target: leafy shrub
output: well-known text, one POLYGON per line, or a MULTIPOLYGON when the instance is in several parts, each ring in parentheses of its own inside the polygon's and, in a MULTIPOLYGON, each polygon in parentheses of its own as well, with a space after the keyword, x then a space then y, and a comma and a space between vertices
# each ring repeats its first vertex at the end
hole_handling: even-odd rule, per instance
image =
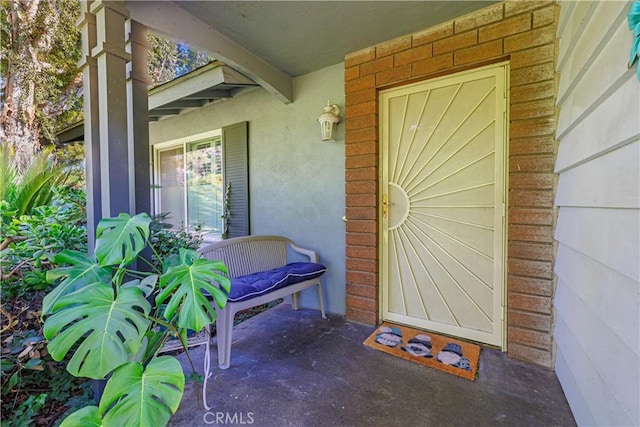
POLYGON ((31 214, 12 217, 8 214, 12 212, 6 200, 1 202, 2 212, 0 223, 0 234, 5 246, 0 252, 0 264, 2 279, 1 289, 3 298, 10 298, 34 291, 49 289, 46 279, 46 271, 54 267, 49 260, 49 256, 66 248, 85 252, 87 248, 86 225, 86 218, 84 204, 84 195, 83 191, 66 188, 55 189, 51 204, 47 206, 39 206, 31 209, 31 214))
POLYGON ((16 217, 15 199, 0 201, 0 240, 3 248, 0 252, 0 265, 2 301, 2 328, 0 336, 2 343, 2 410, 3 424, 16 426, 39 425, 48 425, 64 413, 91 402, 89 384, 73 377, 64 370, 64 365, 53 361, 47 350, 40 320, 40 312, 45 291, 52 287, 46 281, 46 272, 58 266, 50 261, 48 256, 65 248, 86 251, 87 245, 84 191, 63 187, 49 188, 48 206, 30 206, 26 213, 16 217))
POLYGON ((184 228, 177 230, 171 229, 172 225, 165 222, 169 215, 168 213, 162 213, 154 216, 150 226, 151 235, 149 241, 150 245, 153 247, 152 262, 154 268, 161 270, 161 260, 167 259, 169 256, 178 254, 180 248, 197 250, 203 242, 202 234, 190 232, 184 228))

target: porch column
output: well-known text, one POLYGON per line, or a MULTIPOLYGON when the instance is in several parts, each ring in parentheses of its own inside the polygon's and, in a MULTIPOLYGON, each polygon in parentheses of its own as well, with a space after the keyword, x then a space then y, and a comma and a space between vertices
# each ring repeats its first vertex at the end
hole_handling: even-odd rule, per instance
POLYGON ((97 42, 96 16, 89 11, 90 3, 82 0, 80 16, 77 23, 81 33, 82 47, 82 57, 78 64, 83 73, 84 119, 84 129, 85 151, 87 220, 88 243, 90 253, 93 251, 96 227, 100 217, 101 208, 100 159, 98 93, 98 79, 97 62, 91 54, 97 42))
MULTIPOLYGON (((131 55, 125 51, 125 22, 128 18, 128 13, 122 1, 95 0, 89 8, 96 15, 97 30, 97 44, 92 51, 92 56, 97 60, 98 80, 98 115, 100 158, 100 178, 102 201, 100 208, 100 217, 110 217, 123 212, 132 213, 129 194, 130 182, 128 170, 129 164, 126 75, 126 67, 131 55)), ((94 205, 96 212, 98 207, 94 205)))
POLYGON ((128 167, 130 176, 129 189, 129 203, 133 213, 151 212, 150 175, 150 159, 148 111, 148 92, 149 82, 147 70, 147 56, 150 45, 146 37, 147 27, 136 21, 129 19, 127 23, 127 43, 126 47, 131 56, 131 60, 127 67, 127 84, 129 159, 128 167))
POLYGON ((133 214, 150 210, 150 192, 147 78, 146 74, 147 60, 146 28, 138 23, 129 20, 129 14, 122 0, 96 0, 82 2, 82 16, 78 22, 82 32, 83 48, 83 59, 80 64, 83 68, 85 105, 85 131, 87 183, 87 207, 89 250, 93 251, 95 231, 98 222, 104 217, 111 217, 123 213, 133 214))

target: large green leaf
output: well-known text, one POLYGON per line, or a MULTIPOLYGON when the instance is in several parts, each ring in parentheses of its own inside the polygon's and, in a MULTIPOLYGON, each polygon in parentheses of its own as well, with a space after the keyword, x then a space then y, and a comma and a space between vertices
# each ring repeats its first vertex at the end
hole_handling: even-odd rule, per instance
POLYGON ((103 266, 126 265, 132 262, 146 246, 150 231, 149 230, 151 219, 148 214, 144 213, 139 214, 132 217, 125 213, 121 213, 117 218, 105 218, 100 221, 96 229, 96 239, 95 252, 99 265, 103 266))
POLYGON ((211 296, 219 307, 223 309, 228 297, 218 287, 222 286, 228 293, 230 288, 230 280, 221 273, 227 274, 227 269, 222 261, 215 261, 198 258, 197 251, 180 249, 179 257, 181 261, 179 265, 170 267, 161 277, 160 282, 161 291, 156 297, 156 304, 161 305, 169 298, 163 315, 172 322, 177 315, 177 327, 199 331, 206 325, 215 322, 216 314, 203 290, 211 296))
POLYGON ((53 313, 44 323, 44 335, 50 341, 47 347, 53 358, 57 361, 62 360, 72 347, 78 344, 67 366, 67 370, 73 375, 97 379, 101 379, 117 367, 129 361, 131 356, 139 350, 143 337, 151 323, 146 316, 150 310, 150 305, 145 299, 140 289, 133 287, 120 289, 114 299, 114 291, 111 285, 102 283, 94 283, 59 299, 53 307, 53 313))
POLYGON ((76 411, 69 415, 60 425, 60 427, 102 427, 103 425, 98 406, 87 406, 76 411))
POLYGON ((99 405, 100 411, 103 417, 105 425, 114 426, 163 426, 167 424, 172 414, 178 409, 184 389, 185 380, 181 365, 175 358, 168 356, 161 356, 152 360, 144 369, 140 363, 131 362, 119 367, 108 381, 99 405))
POLYGON ((60 267, 47 271, 46 276, 48 282, 53 283, 64 276, 65 278, 59 285, 46 295, 43 301, 42 316, 50 314, 53 307, 60 298, 83 287, 96 282, 109 282, 111 278, 111 269, 99 266, 94 259, 89 257, 85 254, 80 252, 68 250, 65 250, 52 257, 52 261, 57 264, 70 264, 70 266, 60 267))

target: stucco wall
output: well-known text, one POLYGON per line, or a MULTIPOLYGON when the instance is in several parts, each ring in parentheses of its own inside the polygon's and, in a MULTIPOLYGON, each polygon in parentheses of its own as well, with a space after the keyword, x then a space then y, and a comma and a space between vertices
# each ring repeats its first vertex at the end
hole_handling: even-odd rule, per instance
POLYGON ((558 65, 560 79, 557 105, 560 109, 557 133, 559 144, 556 167, 559 177, 555 203, 559 209, 556 231, 557 253, 555 268, 557 287, 554 303, 556 314, 554 337, 557 344, 556 372, 579 425, 640 425, 640 270, 640 83, 635 75, 637 65, 628 71, 627 66, 632 39, 626 20, 631 2, 569 2, 562 2, 558 31, 560 42, 558 65))
MULTIPOLYGON (((253 90, 227 101, 209 105, 196 110, 150 124, 150 140, 152 144, 213 130, 242 121, 249 121, 249 162, 252 234, 278 234, 288 236, 301 246, 315 249, 329 269, 324 280, 326 302, 328 311, 341 314, 345 313, 345 225, 343 221, 345 193, 344 178, 344 123, 339 123, 336 142, 321 142, 318 119, 328 99, 342 107, 344 103, 344 65, 341 63, 294 79, 294 102, 286 105, 262 89, 253 90)), ((315 306, 317 302, 315 290, 303 293, 302 305, 315 306)))

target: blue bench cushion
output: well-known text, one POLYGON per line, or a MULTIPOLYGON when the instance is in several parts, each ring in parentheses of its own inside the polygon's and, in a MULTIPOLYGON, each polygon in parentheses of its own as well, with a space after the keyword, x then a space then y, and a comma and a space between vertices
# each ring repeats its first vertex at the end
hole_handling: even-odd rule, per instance
POLYGON ((308 262, 294 262, 281 267, 266 271, 260 272, 231 279, 231 288, 227 298, 231 302, 242 301, 257 297, 283 287, 315 278, 320 276, 328 269, 323 264, 308 262))

